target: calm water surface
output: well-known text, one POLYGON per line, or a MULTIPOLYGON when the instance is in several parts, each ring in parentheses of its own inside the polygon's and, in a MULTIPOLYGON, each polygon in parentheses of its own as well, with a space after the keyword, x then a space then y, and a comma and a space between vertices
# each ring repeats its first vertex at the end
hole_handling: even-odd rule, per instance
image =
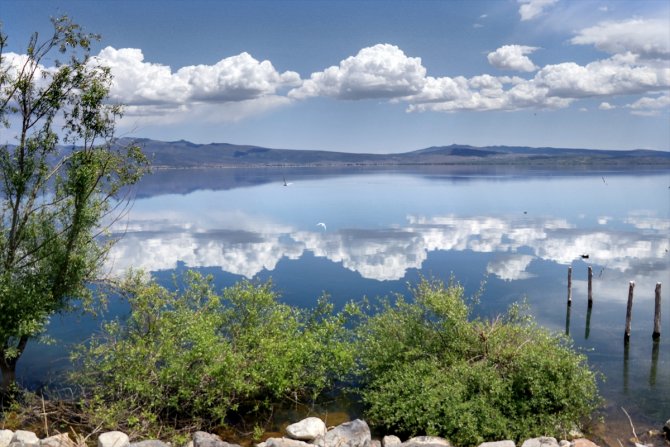
MULTIPOLYGON (((143 181, 130 214, 116 229, 126 235, 114 248, 108 268, 117 274, 133 266, 150 272, 167 284, 175 271, 193 267, 214 275, 217 286, 228 286, 242 278, 272 279, 284 302, 310 307, 324 291, 339 305, 364 296, 372 298, 407 290, 407 284, 422 275, 447 279, 452 275, 473 295, 486 282, 477 313, 490 317, 524 297, 540 324, 553 330, 569 333, 578 348, 586 352, 592 365, 607 377, 600 389, 607 400, 605 411, 609 420, 622 420, 621 405, 632 415, 637 427, 660 427, 670 415, 670 242, 670 171, 602 171, 596 172, 493 169, 429 168, 386 170, 338 170, 316 169, 159 171, 143 181), (661 343, 652 343, 655 283, 664 282, 661 343), (623 336, 629 280, 636 282, 631 340, 628 349, 624 349, 623 336), (587 266, 594 268, 593 311, 587 311, 587 266), (573 304, 569 312, 566 305, 568 265, 573 267, 573 304)), ((31 384, 64 367, 66 354, 60 347, 33 344, 21 360, 19 372, 24 381, 31 384)), ((81 341, 100 325, 97 321, 69 316, 53 318, 50 334, 65 344, 81 341)), ((112 303, 110 314, 124 311, 112 303)))

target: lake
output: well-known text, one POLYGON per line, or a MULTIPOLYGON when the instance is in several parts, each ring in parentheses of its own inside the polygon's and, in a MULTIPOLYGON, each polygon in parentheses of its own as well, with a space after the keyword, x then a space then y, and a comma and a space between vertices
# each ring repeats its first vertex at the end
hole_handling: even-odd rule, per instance
MULTIPOLYGON (((133 266, 150 272, 167 285, 174 273, 192 267, 213 275, 217 286, 225 287, 243 278, 271 279, 285 302, 309 307, 326 291, 338 306, 352 299, 373 298, 407 290, 421 275, 446 279, 453 275, 472 295, 485 283, 476 313, 493 317, 513 302, 525 299, 540 325, 569 334, 588 357, 591 365, 607 377, 600 390, 607 400, 604 412, 610 424, 628 423, 620 407, 630 412, 639 434, 644 427, 659 428, 670 416, 670 241, 670 170, 552 170, 493 167, 419 167, 390 169, 242 169, 157 171, 138 186, 134 206, 114 230, 125 235, 113 250, 107 269, 117 274, 133 266), (663 311, 660 343, 652 343, 655 283, 663 282, 663 311), (625 350, 623 340, 629 281, 636 281, 630 344, 625 350), (587 309, 587 266, 593 267, 593 308, 587 309), (572 266, 572 308, 566 307, 568 266, 572 266)), ((30 385, 53 378, 66 364, 66 350, 60 345, 31 344, 19 364, 19 377, 30 385)), ((49 334, 66 345, 83 340, 100 325, 95 319, 72 316, 53 317, 49 334)), ((110 316, 123 312, 123 304, 111 303, 110 316)))

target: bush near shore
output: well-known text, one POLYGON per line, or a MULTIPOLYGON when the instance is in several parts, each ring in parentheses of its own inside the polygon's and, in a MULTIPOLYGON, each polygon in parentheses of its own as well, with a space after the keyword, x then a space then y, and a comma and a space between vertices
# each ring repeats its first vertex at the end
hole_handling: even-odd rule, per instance
POLYGON ((517 442, 530 437, 551 434, 559 437, 580 426, 599 404, 595 375, 588 367, 585 357, 575 351, 566 338, 541 329, 517 306, 491 321, 473 317, 459 284, 424 279, 411 289, 411 298, 395 297, 376 309, 352 302, 337 312, 325 296, 314 309, 303 309, 283 304, 269 282, 260 284, 244 281, 217 294, 210 280, 190 271, 175 292, 131 274, 121 288, 132 309, 126 321, 107 322, 102 332, 75 352, 76 367, 70 380, 82 390, 77 402, 68 402, 70 417, 84 433, 88 429, 118 429, 146 438, 181 439, 184 433, 224 426, 239 417, 255 420, 256 431, 262 433, 263 420, 280 404, 317 401, 322 395, 346 388, 359 394, 366 407, 366 418, 374 428, 406 436, 423 435, 441 436, 461 447, 475 446, 484 441, 510 439, 517 442))

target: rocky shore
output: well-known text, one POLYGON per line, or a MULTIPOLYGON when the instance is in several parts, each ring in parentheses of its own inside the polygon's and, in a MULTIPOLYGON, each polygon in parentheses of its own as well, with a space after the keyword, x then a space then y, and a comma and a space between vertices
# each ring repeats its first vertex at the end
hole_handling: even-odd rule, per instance
MULTIPOLYGON (((420 436, 403 441, 395 435, 385 436, 381 439, 373 439, 368 425, 365 421, 358 419, 328 428, 320 418, 309 417, 301 421, 290 425, 286 428, 284 438, 270 438, 256 444, 256 447, 453 447, 447 439, 431 436, 420 436)), ((87 447, 85 439, 72 440, 67 432, 41 439, 33 432, 22 430, 0 430, 0 447, 87 447)), ((579 432, 573 432, 571 440, 558 440, 552 437, 541 437, 524 440, 519 446, 512 440, 504 440, 482 443, 477 447, 599 447, 595 443, 585 438, 579 432)), ((102 432, 97 439, 97 447, 172 447, 171 443, 153 439, 131 442, 128 435, 120 431, 102 432)), ((237 444, 228 443, 215 434, 198 431, 184 447, 241 447, 237 444)), ((670 419, 663 428, 666 439, 670 440, 670 419)), ((640 443, 635 447, 644 447, 640 443)))

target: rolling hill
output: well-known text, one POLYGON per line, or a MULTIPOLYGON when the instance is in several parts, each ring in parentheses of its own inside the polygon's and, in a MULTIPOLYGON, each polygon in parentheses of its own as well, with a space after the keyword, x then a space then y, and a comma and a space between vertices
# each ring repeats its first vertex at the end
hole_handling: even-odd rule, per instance
POLYGON ((618 166, 633 165, 670 166, 670 152, 649 150, 598 150, 543 147, 539 148, 508 146, 498 146, 478 147, 454 144, 447 146, 432 147, 408 152, 391 154, 368 154, 313 150, 275 149, 249 145, 237 145, 225 143, 197 144, 183 140, 168 142, 146 139, 131 139, 123 138, 118 140, 118 144, 125 145, 133 142, 141 146, 146 154, 151 158, 154 168, 254 167, 359 166, 440 165, 513 165, 558 166, 595 165, 618 166))

